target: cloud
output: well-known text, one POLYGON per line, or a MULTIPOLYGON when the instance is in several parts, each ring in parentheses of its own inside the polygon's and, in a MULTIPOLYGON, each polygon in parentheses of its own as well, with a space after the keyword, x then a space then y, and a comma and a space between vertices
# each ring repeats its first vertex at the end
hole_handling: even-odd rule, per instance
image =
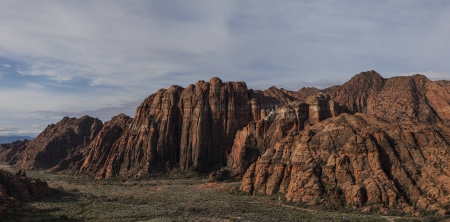
POLYGON ((0 131, 16 131, 18 128, 12 126, 6 125, 8 126, 0 126, 0 131))
MULTIPOLYGON (((9 31, 0 34, 3 40, 0 46, 2 54, 26 62, 18 71, 23 75, 44 76, 59 82, 68 82, 84 78, 93 86, 101 85, 116 86, 132 89, 146 85, 154 79, 163 77, 169 73, 193 73, 207 79, 214 76, 251 79, 262 78, 273 83, 280 82, 273 74, 301 81, 311 82, 327 78, 332 72, 349 78, 353 73, 373 69, 382 72, 401 72, 405 68, 416 70, 432 64, 449 67, 433 59, 448 54, 449 47, 444 40, 448 35, 445 6, 423 5, 419 2, 365 3, 339 4, 331 2, 304 2, 282 1, 276 4, 270 1, 260 1, 256 4, 238 1, 222 1, 207 3, 199 1, 170 3, 136 2, 131 4, 118 1, 106 2, 81 2, 74 3, 54 2, 32 3, 23 8, 19 3, 10 2, 9 13, 2 28, 9 31), (374 10, 378 13, 365 13, 374 10)), ((190 82, 198 80, 191 77, 190 82)))
POLYGON ((0 102, 7 105, 0 107, 0 120, 13 125, 17 123, 24 132, 30 127, 24 120, 43 127, 65 114, 75 116, 89 113, 105 119, 122 111, 132 115, 132 110, 126 106, 127 101, 139 101, 161 88, 167 88, 175 84, 185 87, 201 79, 207 80, 216 75, 225 81, 246 81, 250 88, 264 89, 273 85, 293 90, 308 85, 323 88, 344 82, 361 71, 375 70, 385 77, 427 70, 436 70, 424 73, 432 78, 445 78, 450 71, 450 64, 446 60, 450 55, 450 45, 447 40, 450 36, 450 4, 400 0, 392 1, 350 1, 345 4, 334 1, 277 1, 261 0, 257 2, 237 1, 172 1, 168 2, 144 1, 125 2, 113 0, 87 1, 29 1, 25 4, 15 1, 6 1, 0 9, 2 17, 0 24, 0 61, 8 73, 1 75, 0 102))
POLYGON ((3 64, 4 67, 9 68, 12 66, 8 64, 3 64))
MULTIPOLYGON (((49 118, 61 118, 65 116, 76 117, 80 117, 85 115, 89 115, 89 116, 98 118, 104 122, 108 121, 113 116, 123 113, 129 116, 134 116, 136 110, 138 106, 142 103, 143 99, 142 100, 130 101, 122 101, 123 103, 117 106, 105 107, 100 108, 95 110, 84 110, 76 112, 66 111, 53 111, 51 110, 35 111, 30 114, 36 114, 39 116, 49 118)), ((38 125, 33 125, 36 126, 38 125)))

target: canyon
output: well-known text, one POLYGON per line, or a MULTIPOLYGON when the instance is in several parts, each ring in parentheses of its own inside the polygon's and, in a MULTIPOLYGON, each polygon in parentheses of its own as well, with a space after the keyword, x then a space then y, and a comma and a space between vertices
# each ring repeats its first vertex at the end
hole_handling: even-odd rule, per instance
POLYGON ((377 212, 387 214, 392 211, 415 215, 421 211, 436 211, 442 214, 450 213, 450 182, 448 161, 450 153, 450 81, 432 81, 423 75, 393 77, 386 79, 373 70, 358 74, 342 85, 319 90, 309 87, 294 91, 272 87, 266 90, 252 90, 243 82, 222 82, 217 76, 207 81, 199 81, 184 88, 176 85, 160 90, 146 98, 137 109, 133 118, 120 114, 103 124, 99 119, 87 116, 76 118, 65 117, 58 123, 50 125, 32 141, 18 142, 0 146, 0 159, 22 170, 45 169, 51 172, 63 172, 79 175, 89 175, 97 179, 120 178, 146 178, 177 170, 211 173, 211 179, 219 181, 231 178, 242 180, 240 190, 247 193, 265 195, 282 194, 286 201, 337 208, 352 208, 367 212, 377 212))

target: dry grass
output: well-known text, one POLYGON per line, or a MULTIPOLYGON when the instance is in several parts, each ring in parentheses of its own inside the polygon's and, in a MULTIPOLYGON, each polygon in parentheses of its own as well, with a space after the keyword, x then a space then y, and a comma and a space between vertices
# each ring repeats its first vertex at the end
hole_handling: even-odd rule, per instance
POLYGON ((35 209, 31 211, 14 215, 1 220, 20 221, 387 221, 378 216, 332 212, 317 212, 290 208, 279 205, 278 196, 251 196, 238 191, 239 182, 217 183, 210 183, 204 176, 188 173, 175 172, 171 175, 156 179, 134 180, 113 179, 107 180, 95 180, 86 176, 74 176, 59 174, 52 174, 41 171, 28 171, 26 175, 44 180, 54 189, 54 193, 46 198, 28 204, 35 209))

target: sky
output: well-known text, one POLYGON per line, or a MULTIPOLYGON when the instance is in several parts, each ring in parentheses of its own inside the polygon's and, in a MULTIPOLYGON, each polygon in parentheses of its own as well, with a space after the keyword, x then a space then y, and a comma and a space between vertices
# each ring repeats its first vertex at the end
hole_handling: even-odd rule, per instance
POLYGON ((343 83, 362 71, 375 70, 386 78, 401 75, 423 74, 432 80, 445 79, 450 80, 450 1, 382 0, 367 1, 351 0, 330 1, 256 0, 172 0, 166 1, 140 0, 86 0, 68 1, 0 0, 0 135, 25 135, 36 136, 49 124, 58 122, 63 116, 78 117, 88 115, 107 121, 113 116, 122 113, 132 116, 142 100, 159 89, 177 85, 185 87, 200 80, 208 80, 215 75, 225 81, 245 81, 250 89, 266 89, 272 86, 294 90, 307 86, 322 88, 343 83))

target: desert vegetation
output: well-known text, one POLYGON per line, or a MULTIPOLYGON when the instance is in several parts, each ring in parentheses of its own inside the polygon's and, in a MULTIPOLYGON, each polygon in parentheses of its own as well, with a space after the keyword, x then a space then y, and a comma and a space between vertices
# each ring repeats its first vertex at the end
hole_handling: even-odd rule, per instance
MULTIPOLYGON (((80 176, 63 174, 55 174, 40 170, 41 171, 27 171, 27 175, 47 181, 52 190, 51 194, 44 198, 27 203, 29 210, 15 213, 1 220, 4 221, 160 221, 395 221, 419 221, 414 218, 384 217, 376 215, 368 215, 346 211, 317 211, 314 207, 307 209, 305 205, 283 202, 282 195, 250 195, 239 191, 240 181, 212 182, 204 175, 189 171, 174 170, 169 174, 150 179, 112 179, 96 180, 89 176, 84 175, 80 176)), ((439 221, 433 219, 445 219, 427 214, 423 221, 439 221)), ((2 164, 2 168, 11 171, 16 170, 2 164)))

